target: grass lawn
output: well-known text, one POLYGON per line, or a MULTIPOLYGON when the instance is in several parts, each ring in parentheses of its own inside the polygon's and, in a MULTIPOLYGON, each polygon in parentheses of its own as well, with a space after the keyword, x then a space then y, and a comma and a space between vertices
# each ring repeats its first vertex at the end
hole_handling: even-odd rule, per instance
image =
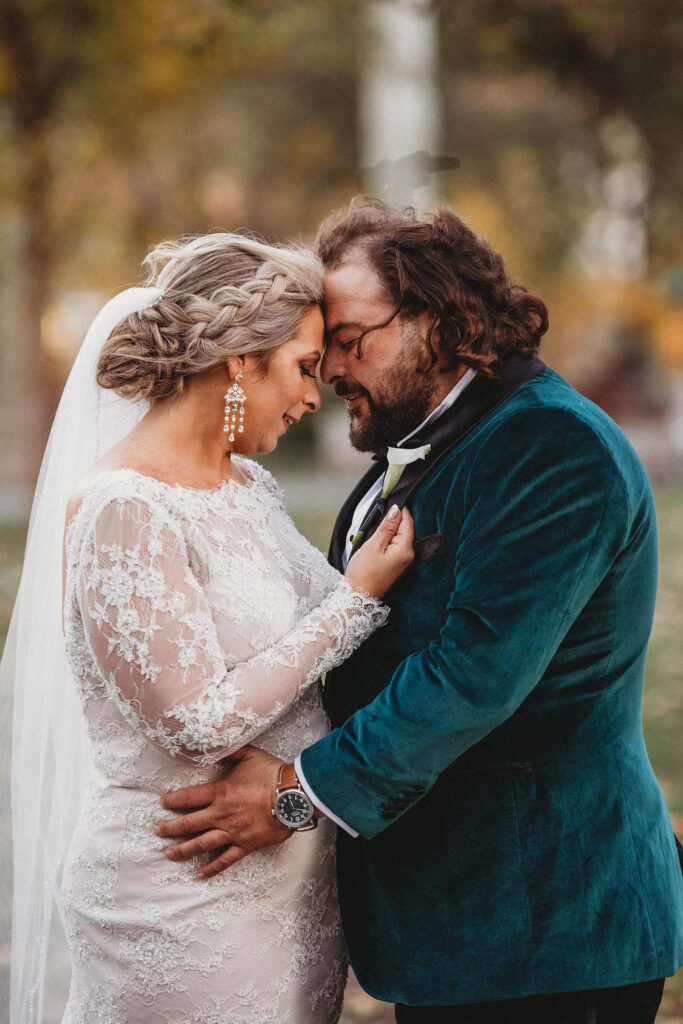
MULTIPOLYGON (((644 702, 645 734, 653 765, 664 792, 679 834, 683 834, 683 692, 679 679, 683 665, 683 486, 661 486, 655 489, 660 531, 660 585, 655 622, 649 651, 644 702)), ((19 578, 25 529, 20 525, 0 525, 0 644, 4 639, 19 578)), ((394 1019, 388 1007, 376 1003, 350 983, 343 1021, 347 1024, 363 1021, 385 1024, 394 1019)), ((330 535, 334 514, 332 509, 323 514, 306 509, 292 509, 299 529, 324 551, 330 535)), ((683 971, 668 984, 658 1020, 670 1024, 683 1024, 683 971)))
POLYGON ((23 550, 26 538, 26 528, 23 524, 3 523, 0 526, 0 648, 3 648, 12 611, 15 594, 19 583, 23 554, 23 550))

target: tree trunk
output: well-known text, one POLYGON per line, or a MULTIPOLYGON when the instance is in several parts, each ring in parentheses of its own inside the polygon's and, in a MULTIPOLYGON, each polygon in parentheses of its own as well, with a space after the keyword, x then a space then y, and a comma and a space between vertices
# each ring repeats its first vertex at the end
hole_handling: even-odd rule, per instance
POLYGON ((0 494, 0 514, 17 519, 28 511, 54 408, 54 396, 41 346, 41 321, 50 293, 52 255, 49 222, 50 167, 45 133, 39 129, 33 133, 23 133, 19 148, 22 158, 16 212, 2 225, 7 243, 4 247, 6 266, 2 330, 5 338, 0 348, 0 423, 4 449, 3 456, 4 469, 0 494))
POLYGON ((440 120, 440 102, 436 79, 438 63, 438 15, 432 0, 374 0, 367 8, 368 33, 361 71, 360 112, 364 191, 398 205, 430 206, 437 196, 433 173, 435 159, 438 155, 440 120))

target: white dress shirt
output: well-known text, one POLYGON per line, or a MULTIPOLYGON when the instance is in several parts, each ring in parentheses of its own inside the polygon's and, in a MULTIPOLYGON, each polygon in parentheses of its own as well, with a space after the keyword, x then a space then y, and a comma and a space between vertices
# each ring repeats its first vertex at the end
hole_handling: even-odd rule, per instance
MULTIPOLYGON (((361 499, 355 509, 347 537, 342 563, 345 569, 351 554, 352 541, 369 509, 380 494, 382 489, 383 475, 380 475, 361 499)), ((425 426, 438 418, 451 407, 477 374, 470 367, 436 408, 413 430, 398 442, 397 447, 401 447, 412 437, 425 426)), ((303 789, 313 804, 338 825, 355 838, 359 834, 326 807, 309 786, 302 771, 300 757, 295 759, 295 771, 303 789)))

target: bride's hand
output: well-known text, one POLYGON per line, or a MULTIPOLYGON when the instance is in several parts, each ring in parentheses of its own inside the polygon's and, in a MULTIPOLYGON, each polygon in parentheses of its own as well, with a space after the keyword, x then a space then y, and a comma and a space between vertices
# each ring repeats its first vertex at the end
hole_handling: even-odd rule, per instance
POLYGON ((414 522, 410 513, 406 508, 400 509, 394 504, 370 539, 352 555, 345 572, 346 578, 355 588, 362 589, 371 596, 378 598, 383 596, 411 564, 414 559, 413 539, 414 535, 414 522))

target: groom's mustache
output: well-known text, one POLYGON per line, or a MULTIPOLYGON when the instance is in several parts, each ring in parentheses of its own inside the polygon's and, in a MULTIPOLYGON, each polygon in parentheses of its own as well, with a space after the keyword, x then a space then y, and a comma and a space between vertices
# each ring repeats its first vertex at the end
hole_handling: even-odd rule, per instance
POLYGON ((343 381, 339 381, 335 386, 335 392, 337 396, 343 398, 351 394, 356 394, 367 395, 367 390, 356 383, 345 380, 343 381))

